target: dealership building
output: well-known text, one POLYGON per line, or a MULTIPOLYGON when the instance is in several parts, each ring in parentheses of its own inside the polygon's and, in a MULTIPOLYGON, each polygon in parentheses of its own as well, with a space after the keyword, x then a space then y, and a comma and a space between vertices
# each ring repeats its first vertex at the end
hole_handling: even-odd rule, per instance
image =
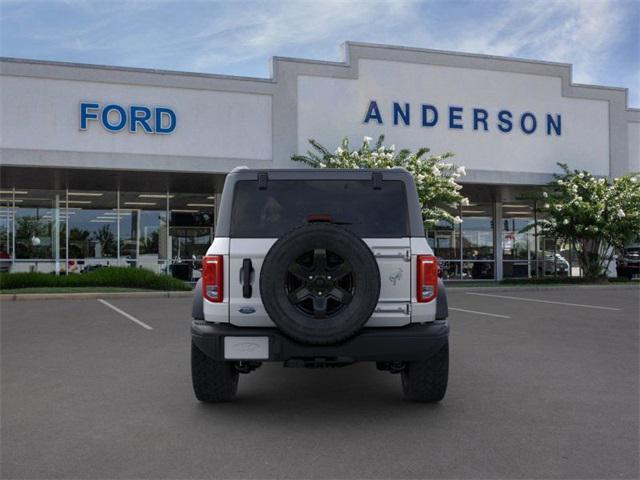
POLYGON ((349 42, 344 45, 344 62, 332 62, 274 57, 271 78, 253 78, 4 58, 0 60, 1 119, 0 134, 0 261, 12 271, 76 272, 107 265, 131 265, 192 279, 190 260, 203 254, 215 235, 216 209, 226 174, 237 166, 265 169, 302 166, 289 160, 294 154, 307 152, 310 137, 333 150, 346 135, 357 146, 365 136, 385 135, 385 143, 411 149, 428 146, 433 154, 454 152, 453 162, 466 167, 467 174, 461 181, 469 206, 449 206, 464 222, 454 225, 442 223, 427 234, 448 279, 494 279, 578 273, 571 250, 524 228, 539 220, 530 194, 552 179, 559 161, 606 178, 640 170, 640 109, 628 108, 626 88, 574 84, 569 64, 349 42))

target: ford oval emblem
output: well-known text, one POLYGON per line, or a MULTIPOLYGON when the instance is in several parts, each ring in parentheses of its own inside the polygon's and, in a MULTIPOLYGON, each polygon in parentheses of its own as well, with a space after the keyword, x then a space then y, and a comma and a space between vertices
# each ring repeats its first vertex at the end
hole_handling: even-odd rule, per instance
POLYGON ((233 348, 237 351, 243 353, 251 353, 256 351, 260 349, 261 348, 259 344, 254 343, 250 342, 245 342, 241 343, 235 344, 233 348))
POLYGON ((246 306, 239 309, 239 312, 243 314, 252 314, 256 312, 255 308, 247 306, 246 306))

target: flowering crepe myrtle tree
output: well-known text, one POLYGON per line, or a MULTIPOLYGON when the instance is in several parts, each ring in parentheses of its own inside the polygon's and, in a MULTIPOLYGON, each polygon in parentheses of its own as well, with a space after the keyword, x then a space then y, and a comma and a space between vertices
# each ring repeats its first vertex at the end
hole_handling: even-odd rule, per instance
POLYGON ((539 200, 542 207, 538 210, 547 216, 540 223, 541 233, 571 244, 577 253, 579 262, 585 277, 593 279, 605 275, 614 253, 635 240, 640 233, 640 174, 630 174, 611 180, 595 177, 587 171, 570 170, 566 164, 558 163, 563 172, 555 178, 541 194, 539 200))
POLYGON ((301 162, 316 168, 347 168, 351 169, 368 168, 386 168, 401 167, 406 169, 414 178, 422 208, 423 220, 427 228, 433 227, 438 221, 447 221, 455 224, 462 223, 460 217, 452 215, 438 205, 449 204, 469 205, 469 200, 460 193, 462 186, 455 181, 466 173, 465 167, 459 167, 445 161, 452 157, 453 153, 445 153, 441 155, 426 155, 431 151, 427 148, 421 148, 414 153, 407 149, 396 151, 394 144, 389 147, 383 145, 385 135, 380 135, 376 143, 372 145, 372 138, 365 136, 361 145, 357 150, 351 150, 348 138, 344 138, 334 153, 330 151, 313 139, 308 140, 314 150, 307 151, 307 155, 293 155, 292 160, 301 162))

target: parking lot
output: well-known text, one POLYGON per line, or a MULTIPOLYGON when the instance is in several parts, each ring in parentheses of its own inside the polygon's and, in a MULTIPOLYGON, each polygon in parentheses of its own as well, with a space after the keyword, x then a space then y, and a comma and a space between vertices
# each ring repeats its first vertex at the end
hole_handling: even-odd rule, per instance
POLYGON ((451 367, 449 390, 443 402, 433 406, 402 401, 399 377, 363 364, 337 369, 287 369, 272 363, 240 378, 239 399, 233 404, 207 405, 196 402, 191 389, 189 367, 189 298, 14 301, 1 302, 2 478, 444 478, 634 478, 638 477, 639 288, 623 287, 591 287, 450 289, 451 367))

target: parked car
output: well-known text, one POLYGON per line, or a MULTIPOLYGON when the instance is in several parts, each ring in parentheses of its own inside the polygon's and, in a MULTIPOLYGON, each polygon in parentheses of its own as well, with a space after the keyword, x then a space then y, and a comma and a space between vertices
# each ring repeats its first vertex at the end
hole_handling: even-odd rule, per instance
POLYGON ((626 246, 621 252, 617 259, 616 266, 617 275, 620 277, 627 277, 630 281, 634 275, 640 275, 640 242, 626 246))
POLYGON ((202 279, 198 281, 193 304, 191 371, 195 397, 204 402, 232 401, 237 391, 239 373, 249 373, 265 362, 281 362, 286 367, 341 367, 361 361, 376 362, 378 369, 400 374, 405 398, 416 401, 435 402, 444 398, 448 379, 449 352, 446 291, 438 275, 438 263, 426 240, 416 188, 411 175, 404 169, 370 170, 251 170, 242 167, 229 174, 225 182, 216 229, 216 237, 203 260, 202 279))
POLYGON ((0 250, 0 273, 6 273, 10 271, 11 265, 11 258, 9 254, 5 251, 4 250, 0 250))
POLYGON ((568 275, 570 270, 570 264, 568 260, 559 253, 545 252, 544 257, 544 261, 539 263, 538 266, 539 274, 545 276, 554 276, 552 275, 564 276, 568 275))

